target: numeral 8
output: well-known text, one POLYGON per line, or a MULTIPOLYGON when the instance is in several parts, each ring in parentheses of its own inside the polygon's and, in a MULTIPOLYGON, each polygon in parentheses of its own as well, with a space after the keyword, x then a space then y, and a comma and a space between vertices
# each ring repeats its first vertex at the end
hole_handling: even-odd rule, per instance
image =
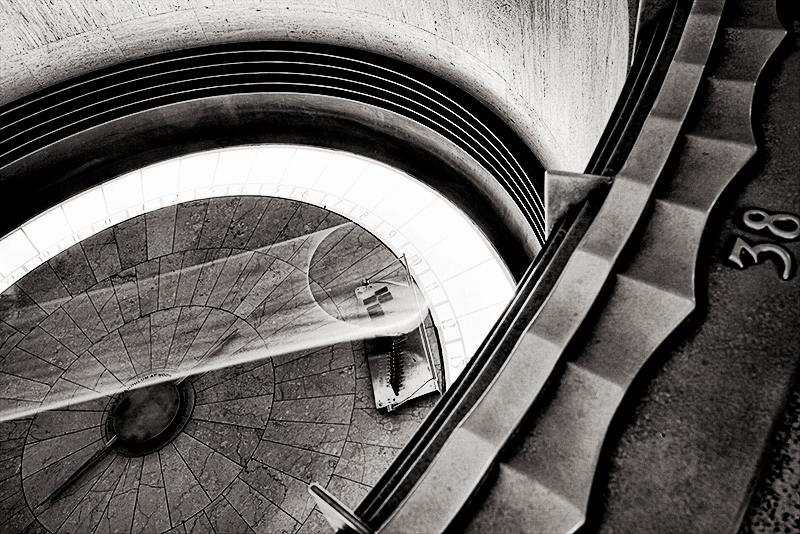
POLYGON ((790 240, 795 239, 800 236, 800 218, 794 215, 786 213, 777 213, 771 215, 762 210, 756 209, 751 209, 744 213, 743 218, 744 224, 749 228, 758 231, 766 229, 775 236, 783 239, 790 240), (786 223, 789 222, 795 228, 792 230, 783 230, 776 225, 780 222, 786 223))

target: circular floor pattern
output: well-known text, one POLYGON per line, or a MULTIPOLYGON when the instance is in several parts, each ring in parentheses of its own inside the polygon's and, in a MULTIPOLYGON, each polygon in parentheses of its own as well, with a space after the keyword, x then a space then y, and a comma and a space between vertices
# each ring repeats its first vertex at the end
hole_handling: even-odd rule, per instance
POLYGON ((13 330, 1 347, 0 371, 7 386, 0 402, 4 414, 25 411, 28 415, 0 423, 0 530, 4 532, 231 532, 316 532, 325 527, 305 488, 312 480, 323 484, 354 508, 417 428, 438 397, 429 395, 386 415, 375 410, 363 341, 351 341, 261 359, 268 346, 292 337, 285 332, 314 332, 309 309, 322 307, 331 321, 355 305, 347 290, 395 257, 365 230, 319 208, 283 199, 229 197, 185 203, 147 214, 112 227, 50 259, 0 296, 0 324, 13 330), (180 400, 177 411, 132 424, 121 402, 146 403, 153 384, 162 384, 157 407, 174 406, 175 392, 192 391, 192 402, 180 400), (113 432, 129 441, 155 439, 150 450, 137 453, 117 442, 102 452, 113 432), (209 368, 202 365, 210 359, 231 364, 209 368), (71 477, 90 459, 88 467, 78 478, 71 477), (56 408, 36 412, 44 404, 56 408))

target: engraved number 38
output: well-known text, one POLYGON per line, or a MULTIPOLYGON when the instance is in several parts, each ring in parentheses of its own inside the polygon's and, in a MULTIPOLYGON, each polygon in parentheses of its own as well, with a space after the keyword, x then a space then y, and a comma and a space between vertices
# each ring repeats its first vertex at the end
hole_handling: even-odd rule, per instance
MULTIPOLYGON (((787 240, 793 240, 800 237, 800 218, 794 215, 786 213, 779 213, 771 214, 759 209, 752 209, 745 212, 742 219, 745 226, 755 231, 768 230, 773 236, 787 240)), ((738 236, 727 259, 741 268, 745 267, 741 257, 743 253, 747 253, 756 265, 760 262, 759 258, 763 259, 764 254, 773 255, 781 260, 784 266, 780 277, 784 280, 788 280, 791 275, 794 265, 794 260, 790 252, 780 245, 773 243, 766 243, 752 244, 738 236)))

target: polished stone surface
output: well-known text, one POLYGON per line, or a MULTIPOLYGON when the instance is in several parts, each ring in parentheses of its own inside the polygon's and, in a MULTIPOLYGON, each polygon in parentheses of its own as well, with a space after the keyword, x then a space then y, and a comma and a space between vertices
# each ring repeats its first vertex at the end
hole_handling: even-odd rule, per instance
POLYGON ((192 532, 196 531, 317 532, 323 523, 305 486, 318 481, 355 508, 429 412, 439 396, 422 397, 390 414, 377 413, 373 402, 363 341, 354 340, 262 358, 266 346, 278 345, 298 323, 308 329, 309 303, 316 303, 331 321, 353 312, 356 305, 354 289, 365 277, 395 260, 387 248, 361 228, 319 208, 297 202, 269 198, 233 197, 186 203, 143 215, 100 233, 46 262, 0 296, 0 368, 5 386, 0 405, 6 415, 28 409, 29 415, 0 423, 0 529, 4 532, 192 532), (191 413, 176 436, 170 430, 179 414, 169 411, 156 422, 149 407, 138 420, 122 410, 125 399, 142 409, 147 403, 166 404, 185 386, 192 389, 191 413), (161 433, 167 438, 141 456, 115 446, 54 499, 48 497, 117 433, 128 441, 157 439, 161 433), (177 389, 173 383, 182 371, 193 369, 177 389), (35 411, 56 398, 55 410, 35 411), (159 380, 160 385, 125 390, 159 380), (156 388, 167 395, 152 396, 156 388), (213 360, 216 368, 202 367, 213 360))

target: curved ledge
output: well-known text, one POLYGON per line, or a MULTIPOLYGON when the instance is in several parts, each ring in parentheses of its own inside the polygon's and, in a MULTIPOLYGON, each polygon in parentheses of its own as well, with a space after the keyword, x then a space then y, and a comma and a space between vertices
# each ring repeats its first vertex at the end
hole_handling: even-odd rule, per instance
POLYGON ((7 201, 0 228, 7 231, 58 200, 66 191, 72 194, 130 169, 197 150, 255 142, 303 143, 348 150, 392 164, 420 178, 452 200, 479 223, 518 277, 539 249, 542 240, 541 167, 527 147, 501 120, 470 96, 434 76, 386 58, 345 49, 284 43, 225 46, 184 52, 142 60, 77 79, 3 108, 0 149, 4 198, 11 199, 23 191, 37 195, 32 206, 25 211, 7 201))

